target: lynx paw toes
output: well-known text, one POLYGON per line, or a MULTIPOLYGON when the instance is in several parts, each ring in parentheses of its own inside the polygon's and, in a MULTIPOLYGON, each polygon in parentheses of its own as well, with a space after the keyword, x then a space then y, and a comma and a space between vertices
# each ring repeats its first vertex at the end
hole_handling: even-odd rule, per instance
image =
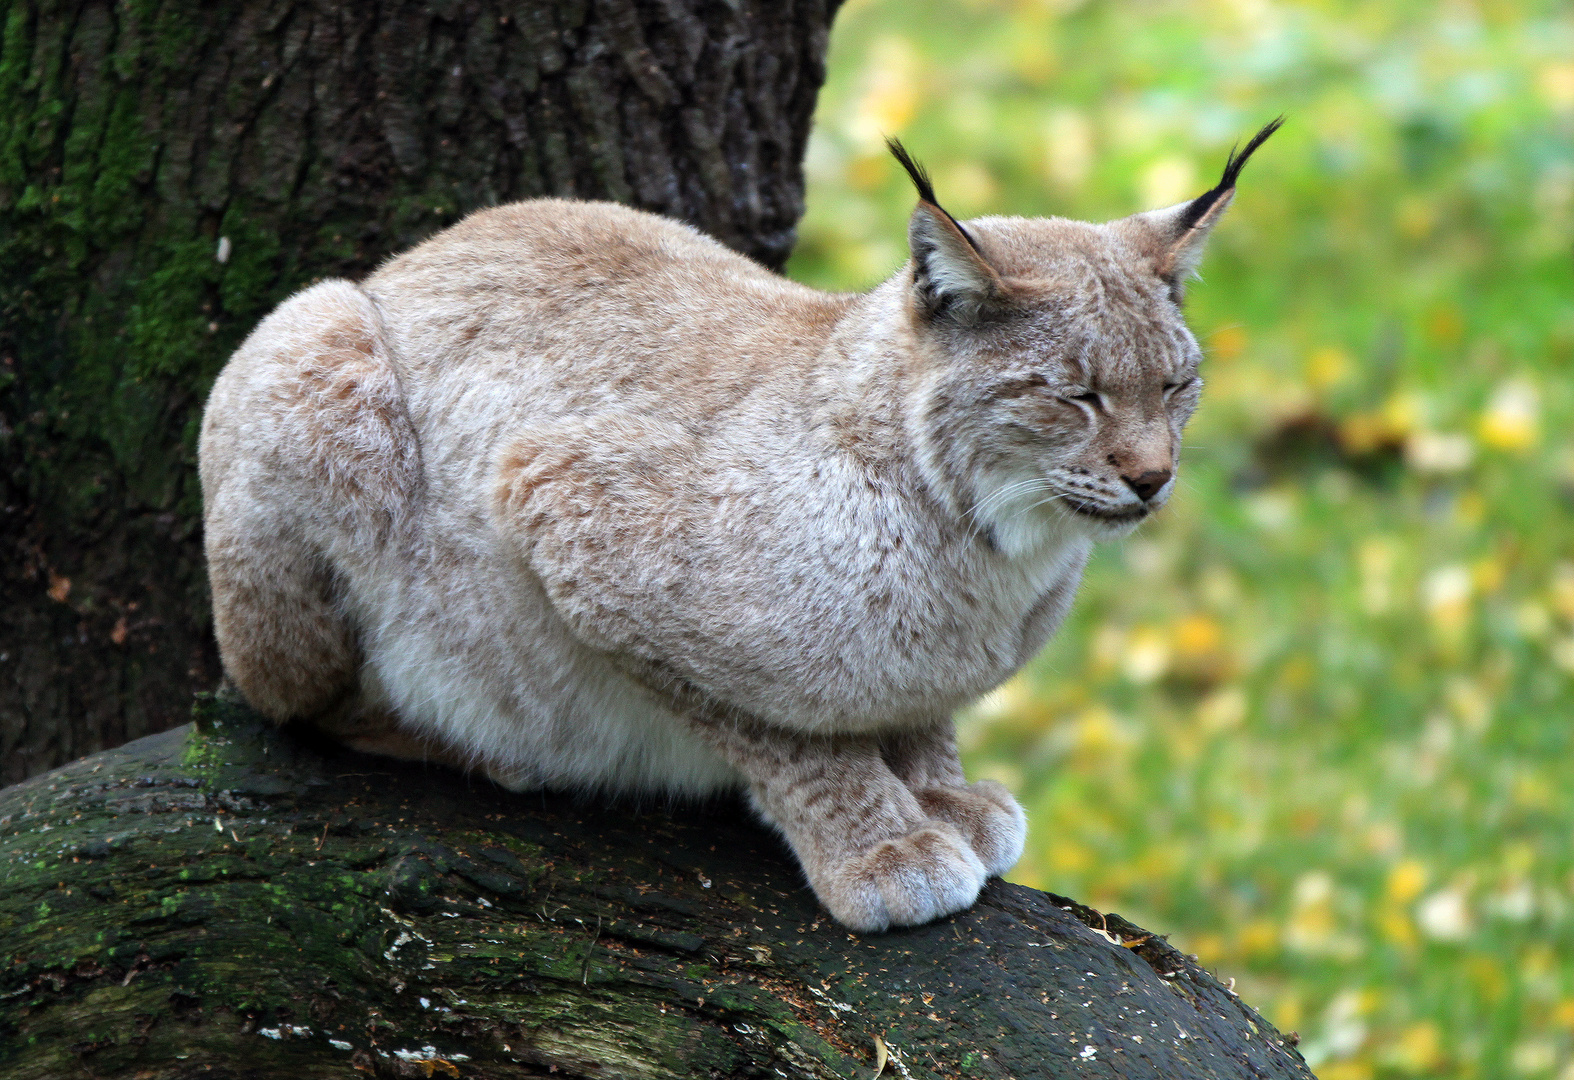
POLYGON ((835 918, 849 928, 863 932, 878 932, 889 927, 922 924, 971 906, 989 874, 965 840, 952 828, 940 822, 932 822, 912 833, 881 842, 841 864, 826 882, 816 882, 816 893, 835 918))
POLYGON ((990 875, 1002 875, 1013 867, 1021 857, 1026 839, 1026 823, 1024 811, 1006 787, 994 781, 984 780, 965 786, 931 787, 914 792, 919 804, 928 815, 955 827, 967 841, 990 875))

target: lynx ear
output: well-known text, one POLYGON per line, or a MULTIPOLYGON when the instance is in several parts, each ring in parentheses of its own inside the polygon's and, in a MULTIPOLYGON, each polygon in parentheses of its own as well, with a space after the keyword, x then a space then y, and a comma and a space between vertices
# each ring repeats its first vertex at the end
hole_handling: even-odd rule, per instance
POLYGON ((1003 294, 1000 276, 987 260, 972 237, 936 200, 929 176, 896 139, 886 141, 890 150, 912 179, 920 197, 909 222, 909 243, 913 259, 915 299, 926 316, 933 319, 945 318, 964 325, 975 325, 987 308, 1003 294))
POLYGON ((1283 124, 1284 116, 1271 121, 1255 134, 1242 150, 1231 149, 1219 184, 1192 200, 1167 208, 1138 214, 1127 220, 1136 223, 1143 232, 1145 245, 1151 249, 1156 272, 1167 281, 1176 300, 1180 299, 1184 281, 1193 272, 1200 261, 1207 237, 1233 198, 1237 179, 1244 165, 1261 144, 1283 124))

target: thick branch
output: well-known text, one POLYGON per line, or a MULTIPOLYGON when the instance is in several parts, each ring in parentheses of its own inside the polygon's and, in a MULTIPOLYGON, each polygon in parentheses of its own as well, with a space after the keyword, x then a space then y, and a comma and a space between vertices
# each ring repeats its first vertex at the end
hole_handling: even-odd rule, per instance
POLYGON ((516 796, 457 774, 307 744, 233 705, 202 700, 195 725, 144 739, 0 792, 0 956, 0 1062, 7 1077, 345 1077, 351 1068, 384 1077, 873 1077, 877 1036, 891 1049, 893 1075, 917 1077, 1310 1077, 1302 1059, 1282 1036, 1211 976, 1145 931, 1051 895, 995 882, 972 911, 927 927, 864 938, 845 932, 818 909, 784 848, 736 805, 682 810, 608 808, 550 795, 516 796))

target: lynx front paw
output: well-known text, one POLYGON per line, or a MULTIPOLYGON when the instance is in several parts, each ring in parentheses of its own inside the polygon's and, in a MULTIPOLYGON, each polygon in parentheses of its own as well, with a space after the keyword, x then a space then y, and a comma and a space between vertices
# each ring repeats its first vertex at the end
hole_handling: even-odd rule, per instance
POLYGON ((988 876, 987 870, 960 834, 942 822, 931 822, 911 833, 881 842, 839 864, 814 884, 817 895, 834 917, 849 928, 862 932, 879 932, 893 926, 922 924, 971 906, 988 876))
POLYGON ((955 827, 967 841, 989 874, 995 876, 1003 875, 1017 863, 1023 852, 1026 835, 1025 813, 1007 788, 994 781, 984 780, 965 786, 938 786, 918 790, 913 793, 926 814, 955 827))

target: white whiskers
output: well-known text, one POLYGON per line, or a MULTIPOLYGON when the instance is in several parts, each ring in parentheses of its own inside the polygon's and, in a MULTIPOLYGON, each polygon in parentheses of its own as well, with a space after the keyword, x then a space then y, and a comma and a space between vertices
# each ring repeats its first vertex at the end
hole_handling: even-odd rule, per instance
POLYGON ((1052 486, 1052 481, 1046 477, 1034 477, 1007 484, 997 489, 978 502, 967 514, 974 519, 975 528, 980 527, 984 524, 983 517, 1001 509, 1008 502, 1019 495, 1052 486))
POLYGON ((1028 506, 1019 511, 1015 516, 1019 517, 1024 514, 1032 510, 1056 500, 1066 498, 1065 493, 1055 493, 1028 506))

